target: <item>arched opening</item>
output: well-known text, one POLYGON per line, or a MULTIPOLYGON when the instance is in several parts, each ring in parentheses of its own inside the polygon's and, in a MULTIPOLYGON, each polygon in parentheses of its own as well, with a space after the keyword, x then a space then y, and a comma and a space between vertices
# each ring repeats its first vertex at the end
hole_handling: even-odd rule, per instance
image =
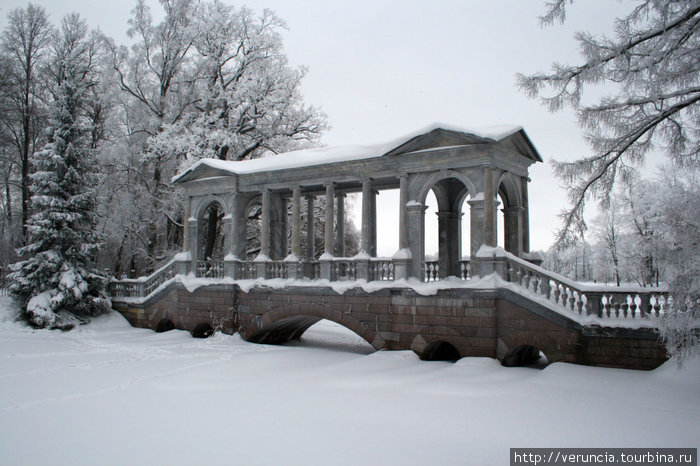
POLYGON ((290 344, 301 347, 315 348, 333 351, 361 354, 370 354, 376 351, 370 344, 359 335, 346 327, 335 322, 325 319, 321 319, 310 327, 296 340, 292 340, 290 344))
POLYGON ((266 326, 245 339, 250 342, 268 344, 290 344, 294 346, 312 347, 363 354, 368 354, 375 351, 371 344, 361 335, 338 323, 314 315, 300 315, 281 319, 266 326))
POLYGON ((450 343, 443 341, 435 341, 426 346, 420 356, 420 360, 431 361, 450 361, 454 362, 461 358, 458 350, 450 343))
POLYGON ((500 203, 501 208, 497 216, 497 246, 501 247, 505 249, 507 234, 505 224, 507 214, 505 208, 506 204, 504 200, 503 195, 499 192, 498 198, 500 203))
POLYGON ((536 347, 531 345, 519 345, 512 348, 506 353, 501 362, 502 365, 506 367, 526 367, 543 368, 549 363, 544 353, 536 347))
POLYGON ((224 209, 219 202, 213 200, 202 212, 198 222, 201 239, 198 252, 198 258, 201 260, 212 260, 219 261, 223 260, 224 255, 224 248, 225 234, 223 226, 224 209))
POLYGON ((502 247, 507 251, 517 255, 523 254, 523 246, 524 210, 522 204, 519 186, 509 174, 504 174, 499 184, 498 195, 500 203, 500 211, 497 217, 499 235, 498 236, 498 245, 502 247))
POLYGON ((470 196, 467 188, 462 181, 451 176, 438 181, 427 190, 423 202, 426 208, 423 220, 424 244, 425 280, 430 281, 451 276, 466 278, 468 273, 464 263, 468 258, 471 252, 470 240, 471 218, 471 213, 468 201, 470 196))

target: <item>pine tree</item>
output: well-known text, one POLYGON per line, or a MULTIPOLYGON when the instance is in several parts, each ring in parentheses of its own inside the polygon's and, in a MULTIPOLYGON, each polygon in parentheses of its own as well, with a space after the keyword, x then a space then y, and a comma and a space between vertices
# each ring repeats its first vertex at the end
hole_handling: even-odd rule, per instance
POLYGON ((96 204, 97 168, 90 144, 90 126, 85 115, 85 110, 90 88, 96 84, 96 41, 88 36, 86 23, 74 14, 64 17, 61 30, 54 42, 51 75, 55 87, 46 145, 31 158, 35 172, 31 175, 31 202, 32 214, 27 223, 28 243, 17 251, 24 260, 13 265, 11 291, 24 301, 27 320, 33 325, 39 327, 62 328, 68 325, 65 312, 78 316, 95 315, 111 306, 105 294, 105 280, 89 267, 99 247, 100 239, 94 229, 96 204))

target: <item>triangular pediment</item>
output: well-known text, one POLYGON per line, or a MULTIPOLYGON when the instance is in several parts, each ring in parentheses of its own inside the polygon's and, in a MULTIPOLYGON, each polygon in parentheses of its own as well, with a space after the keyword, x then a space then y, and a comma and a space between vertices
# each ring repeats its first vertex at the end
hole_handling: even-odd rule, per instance
POLYGON ((183 182, 223 176, 231 176, 231 171, 209 165, 210 164, 199 162, 196 163, 182 174, 176 177, 178 182, 183 182))
POLYGON ((520 154, 534 161, 541 162, 542 160, 539 154, 530 140, 522 129, 513 132, 502 136, 488 137, 477 135, 471 133, 441 128, 436 128, 426 133, 418 135, 388 151, 382 155, 389 156, 396 155, 424 150, 435 149, 443 147, 483 144, 491 144, 496 143, 504 147, 520 154))
POLYGON ((413 138, 384 154, 388 156, 393 155, 443 147, 479 144, 493 142, 492 140, 471 134, 438 128, 431 131, 413 138))

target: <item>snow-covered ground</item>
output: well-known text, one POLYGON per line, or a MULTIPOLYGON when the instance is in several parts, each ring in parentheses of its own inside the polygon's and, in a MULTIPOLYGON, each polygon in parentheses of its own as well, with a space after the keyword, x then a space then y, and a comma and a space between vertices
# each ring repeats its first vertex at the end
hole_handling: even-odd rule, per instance
POLYGON ((542 370, 501 367, 494 359, 465 357, 456 363, 419 361, 413 352, 375 352, 354 334, 324 320, 293 345, 273 346, 245 343, 239 336, 219 335, 198 341, 182 330, 160 334, 133 328, 116 312, 70 332, 33 330, 11 321, 9 298, 0 298, 0 463, 16 465, 47 464, 89 465, 287 464, 508 464, 509 447, 700 447, 700 361, 694 360, 680 374, 672 364, 648 373, 555 363, 542 370))

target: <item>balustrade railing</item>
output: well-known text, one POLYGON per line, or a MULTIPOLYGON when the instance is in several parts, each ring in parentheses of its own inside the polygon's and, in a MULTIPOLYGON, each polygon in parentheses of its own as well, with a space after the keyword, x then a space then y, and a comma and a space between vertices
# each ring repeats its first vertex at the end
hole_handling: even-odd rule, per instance
POLYGON ((388 258, 372 258, 370 261, 370 271, 369 269, 370 280, 381 281, 392 281, 395 279, 394 270, 394 265, 392 259, 388 258))
POLYGON ((423 268, 424 270, 424 281, 427 282, 435 281, 439 280, 439 265, 438 261, 426 261, 423 268))
MULTIPOLYGON (((423 278, 425 282, 437 281, 440 280, 440 270, 439 261, 426 261, 423 266, 424 276, 423 278)), ((471 264, 470 259, 463 259, 458 261, 458 278, 465 280, 469 280, 471 277, 471 264)))
POLYGON ((337 280, 357 280, 357 263, 355 260, 343 258, 334 258, 333 261, 334 273, 337 280))
POLYGON ((505 279, 565 309, 578 315, 599 317, 605 319, 632 319, 655 318, 663 314, 668 304, 668 295, 666 291, 656 288, 641 289, 633 287, 627 288, 621 287, 613 290, 606 287, 580 284, 518 258, 509 253, 505 253, 506 274, 505 279))
POLYGON ((177 265, 174 259, 164 266, 157 270, 149 276, 135 279, 125 279, 116 281, 112 281, 109 285, 109 290, 112 297, 119 298, 144 298, 149 296, 161 285, 175 276, 177 272, 177 265))
POLYGON ((463 259, 458 262, 459 264, 459 271, 460 273, 459 277, 463 280, 467 280, 471 278, 471 264, 469 259, 463 259))
POLYGON ((266 278, 275 279, 282 279, 287 278, 287 264, 283 261, 266 261, 265 274, 266 278))
POLYGON ((205 260, 207 261, 197 261, 196 264, 196 274, 195 274, 197 278, 214 278, 219 279, 224 277, 224 261, 205 260))

